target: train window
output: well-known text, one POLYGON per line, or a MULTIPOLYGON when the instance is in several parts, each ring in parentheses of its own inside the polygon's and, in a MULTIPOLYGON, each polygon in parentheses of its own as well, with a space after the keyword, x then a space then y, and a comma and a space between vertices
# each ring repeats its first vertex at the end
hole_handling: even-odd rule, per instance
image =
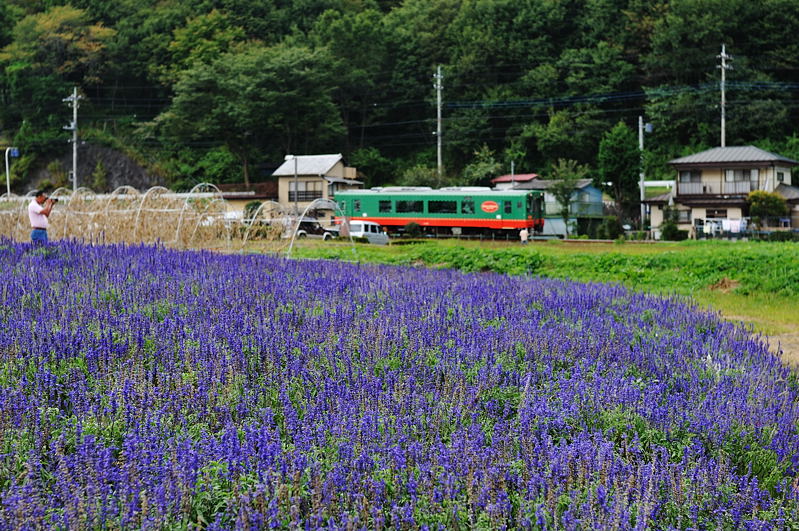
POLYGON ((432 200, 428 202, 428 213, 457 213, 457 201, 450 201, 432 200))
POLYGON ((382 213, 390 213, 392 210, 392 204, 391 200, 380 200, 379 203, 379 212, 382 213))
POLYGON ((474 200, 470 197, 464 197, 461 204, 461 214, 474 214, 475 210, 474 200))
POLYGON ((504 213, 507 214, 512 214, 513 204, 512 200, 505 200, 504 203, 504 213))
POLYGON ((516 203, 518 204, 516 205, 517 209, 521 209, 522 207, 522 202, 520 201, 516 203))
POLYGON ((355 201, 354 199, 354 211, 361 211, 361 200, 356 199, 355 201))
POLYGON ((396 203, 396 211, 399 213, 423 213, 423 201, 405 200, 398 200, 396 203))

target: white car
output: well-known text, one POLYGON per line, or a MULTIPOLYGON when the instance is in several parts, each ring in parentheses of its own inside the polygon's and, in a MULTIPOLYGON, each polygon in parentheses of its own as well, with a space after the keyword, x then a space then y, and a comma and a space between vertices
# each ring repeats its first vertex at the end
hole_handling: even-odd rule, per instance
MULTIPOLYGON (((384 245, 389 243, 389 237, 380 224, 371 221, 361 220, 353 220, 349 222, 349 233, 352 238, 366 238, 370 243, 375 244, 384 245)), ((343 229, 340 234, 345 235, 345 233, 343 229)))

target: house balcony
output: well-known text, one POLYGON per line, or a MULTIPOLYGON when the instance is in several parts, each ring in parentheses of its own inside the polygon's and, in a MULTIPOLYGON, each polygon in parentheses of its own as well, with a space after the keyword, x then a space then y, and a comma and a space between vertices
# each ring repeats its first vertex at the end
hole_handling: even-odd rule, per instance
POLYGON ((303 202, 310 202, 316 199, 322 198, 323 196, 321 191, 299 191, 297 194, 293 191, 289 191, 288 196, 288 201, 292 203, 296 201, 303 202))
POLYGON ((724 182, 722 185, 723 194, 747 194, 752 191, 757 189, 756 184, 753 188, 753 183, 749 181, 742 181, 740 182, 724 182))
POLYGON ((737 182, 721 182, 723 183, 713 182, 709 183, 705 182, 681 182, 677 183, 677 189, 678 195, 745 195, 758 187, 749 181, 739 181, 737 182))

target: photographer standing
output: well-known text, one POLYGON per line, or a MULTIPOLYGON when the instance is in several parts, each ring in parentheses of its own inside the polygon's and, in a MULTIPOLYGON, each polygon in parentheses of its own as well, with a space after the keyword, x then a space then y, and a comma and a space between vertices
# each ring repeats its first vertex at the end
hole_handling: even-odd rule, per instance
POLYGON ((51 199, 41 190, 37 190, 33 199, 28 206, 29 217, 32 229, 31 236, 33 242, 47 243, 48 239, 47 233, 48 219, 56 200, 51 199))

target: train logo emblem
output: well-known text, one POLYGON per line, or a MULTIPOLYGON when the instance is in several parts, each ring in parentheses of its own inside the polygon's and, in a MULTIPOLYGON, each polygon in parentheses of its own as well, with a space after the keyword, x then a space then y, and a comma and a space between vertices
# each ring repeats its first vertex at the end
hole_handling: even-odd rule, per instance
POLYGON ((484 201, 481 205, 481 210, 482 210, 487 213, 491 213, 496 212, 499 208, 499 206, 497 202, 488 200, 490 201, 484 201))

